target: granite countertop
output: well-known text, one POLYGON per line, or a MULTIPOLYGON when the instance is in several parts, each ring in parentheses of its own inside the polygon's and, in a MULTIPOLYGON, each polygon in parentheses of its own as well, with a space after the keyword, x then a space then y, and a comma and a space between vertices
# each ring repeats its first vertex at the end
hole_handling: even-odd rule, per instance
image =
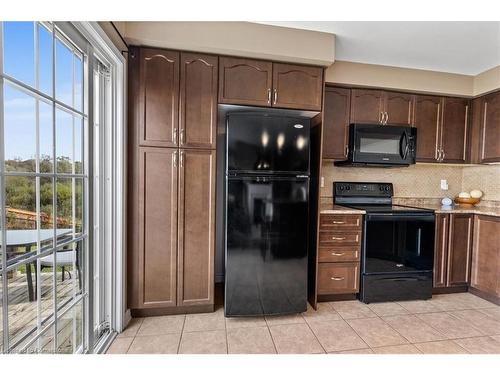
POLYGON ((479 214, 483 215, 500 217, 500 208, 495 207, 483 206, 478 206, 466 207, 454 204, 450 206, 444 206, 440 204, 432 203, 421 203, 419 204, 413 204, 413 206, 425 208, 434 210, 436 214, 437 213, 464 213, 479 214))
MULTIPOLYGON (((413 198, 394 198, 393 204, 405 205, 429 209, 433 210, 437 213, 467 213, 491 216, 500 217, 500 205, 483 205, 468 207, 453 204, 450 206, 442 206, 439 199, 413 198)), ((341 206, 333 204, 333 199, 330 197, 320 199, 320 214, 365 214, 365 211, 341 206)))
POLYGON ((367 213, 363 210, 360 210, 346 207, 337 205, 336 206, 333 202, 333 198, 329 197, 327 198, 321 198, 320 203, 320 214, 363 214, 367 213))

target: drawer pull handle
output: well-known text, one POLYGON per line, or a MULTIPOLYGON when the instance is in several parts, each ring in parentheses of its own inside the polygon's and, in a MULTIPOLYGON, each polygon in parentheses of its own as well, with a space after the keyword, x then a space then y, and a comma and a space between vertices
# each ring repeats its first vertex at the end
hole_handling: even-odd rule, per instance
POLYGON ((332 252, 331 255, 336 256, 342 256, 346 254, 344 253, 340 253, 332 252))
POLYGON ((336 281, 342 281, 346 278, 342 277, 331 277, 331 280, 336 281))
POLYGON ((332 240, 344 240, 347 238, 343 237, 338 237, 334 236, 333 235, 332 240))
POLYGON ((346 224, 346 222, 344 221, 333 221, 333 224, 346 224))

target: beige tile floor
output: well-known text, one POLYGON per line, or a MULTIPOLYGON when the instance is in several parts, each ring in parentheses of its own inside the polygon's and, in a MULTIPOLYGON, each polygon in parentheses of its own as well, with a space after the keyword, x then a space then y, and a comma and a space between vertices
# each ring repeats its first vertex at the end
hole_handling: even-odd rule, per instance
POLYGON ((196 354, 200 353, 211 354, 318 354, 324 353, 341 354, 481 354, 500 354, 500 307, 469 293, 435 295, 430 301, 391 302, 366 305, 358 301, 349 301, 321 303, 317 312, 310 308, 305 313, 280 317, 236 318, 225 318, 221 306, 213 313, 154 317, 133 319, 125 331, 119 334, 108 350, 107 354, 196 354))

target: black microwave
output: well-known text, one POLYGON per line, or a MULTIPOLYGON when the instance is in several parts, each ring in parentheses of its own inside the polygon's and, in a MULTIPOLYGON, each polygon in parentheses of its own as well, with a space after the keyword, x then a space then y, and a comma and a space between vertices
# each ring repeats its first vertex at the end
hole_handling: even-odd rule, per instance
POLYGON ((416 145, 417 129, 413 127, 385 125, 365 124, 349 124, 349 135, 347 160, 337 161, 334 164, 338 166, 361 166, 388 167, 407 166, 411 164, 415 164, 416 158, 416 145))

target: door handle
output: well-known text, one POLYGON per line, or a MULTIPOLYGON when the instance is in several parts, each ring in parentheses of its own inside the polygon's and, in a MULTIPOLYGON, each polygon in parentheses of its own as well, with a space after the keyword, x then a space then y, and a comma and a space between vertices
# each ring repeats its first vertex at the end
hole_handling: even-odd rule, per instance
POLYGON ((277 90, 275 87, 274 92, 274 97, 273 104, 277 104, 278 95, 277 90))
POLYGON ((183 144, 184 142, 184 129, 180 129, 179 137, 180 139, 180 144, 183 144))
POLYGON ((334 221, 331 223, 336 224, 344 224, 347 222, 343 221, 334 221))
POLYGON ((174 151, 173 156, 173 164, 174 168, 177 168, 177 151, 174 151))
POLYGON ((343 237, 337 237, 333 236, 332 239, 333 240, 344 240, 347 238, 343 237))
POLYGON ((180 168, 183 168, 184 160, 184 151, 181 151, 180 154, 180 168))
POLYGON ((267 98, 268 100, 267 99, 268 104, 271 104, 271 88, 268 88, 267 91, 267 98))
POLYGON ((342 256, 346 254, 344 253, 342 253, 332 252, 331 255, 336 256, 342 256))
POLYGON ((387 125, 389 117, 388 112, 385 112, 385 121, 384 125, 387 125))
POLYGON ((383 114, 382 110, 379 114, 379 122, 382 126, 383 122, 383 114))
POLYGON ((331 277, 331 280, 336 281, 341 281, 345 279, 345 277, 331 277))

